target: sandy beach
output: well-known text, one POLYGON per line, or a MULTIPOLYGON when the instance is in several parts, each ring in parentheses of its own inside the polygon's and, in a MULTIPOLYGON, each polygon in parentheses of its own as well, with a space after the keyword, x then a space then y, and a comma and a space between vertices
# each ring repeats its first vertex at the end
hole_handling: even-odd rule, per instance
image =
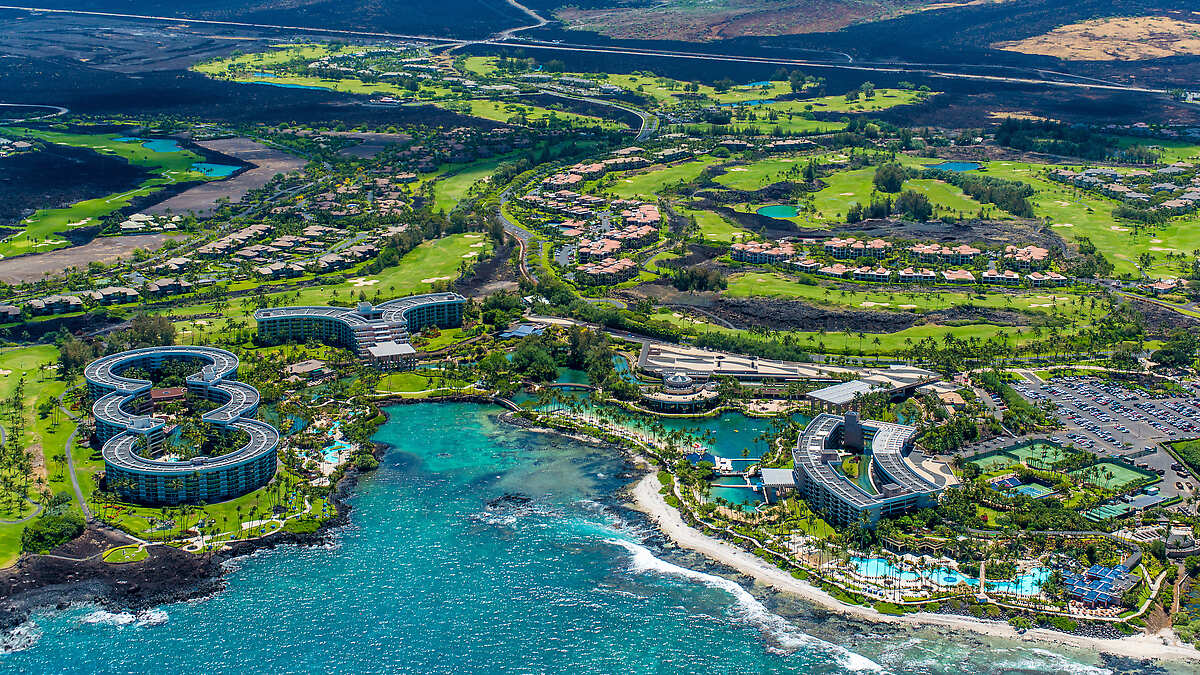
POLYGON ((951 615, 920 613, 897 616, 884 615, 869 607, 844 604, 820 589, 787 573, 755 556, 720 540, 705 535, 685 523, 677 511, 666 503, 659 492, 660 484, 655 473, 650 473, 638 482, 632 490, 636 508, 649 516, 664 534, 681 547, 694 551, 774 588, 820 606, 849 616, 882 623, 905 623, 914 625, 939 626, 1038 644, 1057 644, 1075 648, 1090 649, 1123 657, 1200 663, 1200 652, 1190 646, 1164 644, 1162 637, 1140 635, 1117 639, 1102 639, 1077 636, 1045 629, 1033 629, 1020 634, 1006 623, 951 615))

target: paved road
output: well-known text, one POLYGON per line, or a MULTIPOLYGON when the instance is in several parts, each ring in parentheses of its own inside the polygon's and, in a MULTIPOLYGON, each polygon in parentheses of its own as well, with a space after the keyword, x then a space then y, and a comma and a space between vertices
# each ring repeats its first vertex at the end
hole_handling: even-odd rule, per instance
POLYGON ((534 234, 506 217, 503 211, 503 207, 509 200, 512 189, 511 185, 499 194, 500 203, 496 211, 496 216, 501 222, 506 233, 514 237, 517 241, 520 249, 519 254, 519 271, 522 277, 536 284, 538 279, 529 269, 527 264, 528 250, 534 238, 534 234))
POLYGON ((72 455, 72 447, 79 428, 79 419, 63 406, 62 401, 66 391, 58 396, 59 409, 77 424, 72 431, 65 444, 65 455, 69 474, 76 497, 85 519, 91 521, 93 517, 84 497, 78 481, 72 455))
POLYGON ((5 107, 36 108, 49 108, 54 110, 54 112, 42 115, 32 117, 28 117, 17 120, 8 120, 8 122, 22 122, 46 119, 62 115, 68 113, 69 109, 65 107, 56 105, 30 104, 10 103, 0 102, 0 108, 5 107))
POLYGON ((659 118, 655 115, 633 107, 611 101, 591 97, 571 95, 553 89, 541 88, 538 93, 569 99, 581 101, 597 105, 610 107, 639 116, 641 124, 635 141, 643 141, 653 136, 659 128, 659 118))

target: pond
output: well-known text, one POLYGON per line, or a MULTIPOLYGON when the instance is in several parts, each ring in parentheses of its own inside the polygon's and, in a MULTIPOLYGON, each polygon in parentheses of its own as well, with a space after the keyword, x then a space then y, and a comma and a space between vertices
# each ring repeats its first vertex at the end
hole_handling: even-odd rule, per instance
POLYGON ((142 147, 146 148, 155 152, 164 153, 182 152, 182 148, 178 144, 178 142, 172 139, 145 139, 134 137, 120 137, 113 139, 118 142, 129 143, 136 143, 140 142, 142 147))
POLYGON ((976 171, 982 168, 982 164, 976 162, 960 161, 945 161, 938 164, 929 165, 925 165, 925 168, 936 169, 958 172, 976 171))
POLYGON ((315 90, 326 91, 332 91, 332 89, 328 87, 290 83, 259 81, 253 83, 278 87, 282 88, 315 90))
POLYGON ((208 163, 199 163, 191 164, 190 170, 201 173, 209 177, 213 177, 222 178, 230 176, 235 173, 241 168, 240 166, 208 163))
POLYGON ((763 498, 758 490, 747 485, 743 478, 719 478, 710 483, 710 494, 713 499, 720 498, 725 500, 736 506, 743 507, 752 507, 763 502, 763 498))
POLYGON ((765 206, 756 210, 756 213, 763 216, 776 219, 786 219, 796 217, 799 213, 793 205, 775 205, 765 206))
POLYGON ((751 100, 740 101, 720 104, 722 106, 738 106, 742 105, 747 106, 756 106, 768 104, 777 102, 773 99, 753 99, 751 100))

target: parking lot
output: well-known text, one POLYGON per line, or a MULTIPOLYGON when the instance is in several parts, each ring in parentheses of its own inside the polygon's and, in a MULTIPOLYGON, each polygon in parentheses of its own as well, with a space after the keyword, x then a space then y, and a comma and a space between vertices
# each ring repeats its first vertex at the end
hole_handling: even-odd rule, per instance
POLYGON ((1052 402, 1065 428, 1049 438, 1053 441, 1088 450, 1103 458, 1121 458, 1138 467, 1152 471, 1163 477, 1161 493, 1169 497, 1192 494, 1198 481, 1158 444, 1164 442, 1200 436, 1200 400, 1194 396, 1158 397, 1099 378, 1067 377, 1044 381, 1029 373, 1023 373, 1024 380, 1013 383, 1013 388, 1026 399, 1035 403, 1052 402))

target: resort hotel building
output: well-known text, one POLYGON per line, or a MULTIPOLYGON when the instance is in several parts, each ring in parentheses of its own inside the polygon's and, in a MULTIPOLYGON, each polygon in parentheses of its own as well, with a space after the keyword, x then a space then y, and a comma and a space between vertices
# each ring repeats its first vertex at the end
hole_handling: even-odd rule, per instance
POLYGON ((465 298, 457 293, 444 292, 412 296, 391 300, 374 306, 364 302, 353 308, 303 306, 259 309, 254 314, 258 329, 258 340, 264 344, 276 344, 314 339, 323 343, 348 349, 372 365, 385 370, 408 370, 416 365, 416 351, 409 342, 409 335, 429 326, 448 328, 461 326, 465 298))
POLYGON ((801 433, 793 452, 792 485, 786 485, 786 478, 773 475, 764 487, 778 491, 794 488, 804 495, 814 509, 822 513, 832 522, 845 525, 858 523, 865 519, 873 527, 881 517, 895 517, 923 508, 935 506, 942 488, 911 465, 906 458, 917 430, 913 426, 859 419, 856 413, 848 412, 843 416, 823 413, 814 418, 801 433), (857 477, 851 477, 841 470, 843 458, 860 454, 857 477))
POLYGON ((266 484, 275 475, 279 434, 273 426, 254 418, 260 400, 256 388, 236 380, 238 360, 235 355, 222 349, 198 346, 165 346, 136 349, 102 357, 89 364, 84 372, 105 467, 105 479, 108 489, 131 501, 147 504, 173 504, 223 501, 252 491, 266 484), (197 370, 185 379, 187 393, 219 404, 200 418, 222 433, 246 432, 247 444, 224 455, 176 461, 163 457, 166 441, 165 422, 148 414, 152 409, 152 382, 123 375, 132 368, 154 371, 168 361, 196 362, 197 370))

